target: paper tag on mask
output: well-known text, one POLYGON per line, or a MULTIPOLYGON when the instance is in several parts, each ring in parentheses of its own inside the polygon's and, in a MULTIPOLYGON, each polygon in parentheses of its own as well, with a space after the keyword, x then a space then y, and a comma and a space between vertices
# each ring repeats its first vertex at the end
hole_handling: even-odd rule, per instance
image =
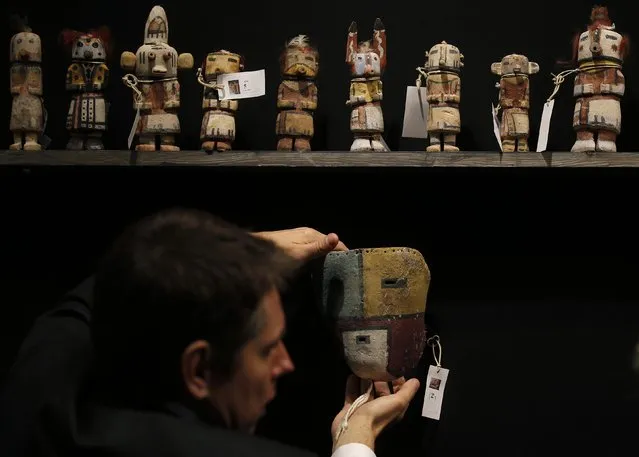
POLYGON ((500 149, 500 151, 503 151, 500 129, 500 122, 498 116, 498 112, 497 108, 493 105, 492 106, 492 110, 493 124, 494 134, 498 142, 500 149))
POLYGON ((232 73, 222 74, 218 75, 217 80, 217 84, 223 88, 218 89, 220 100, 229 100, 259 97, 265 95, 265 70, 252 71, 232 73))
POLYGON ((428 137, 427 128, 428 106, 426 89, 422 87, 418 88, 415 86, 408 86, 406 92, 406 96, 404 117, 402 137, 407 138, 416 138, 425 139, 428 137))
POLYGON ((536 152, 542 152, 546 151, 549 133, 551 119, 555 101, 553 98, 551 101, 545 103, 541 119, 538 139, 536 152))
POLYGON ((128 148, 130 149, 137 129, 140 118, 140 110, 139 107, 136 111, 135 117, 133 123, 133 125, 128 138, 128 148))
POLYGON ((444 368, 431 365, 429 368, 428 375, 426 381, 425 396, 422 411, 422 416, 433 419, 438 420, 440 419, 441 410, 444 392, 448 376, 449 370, 444 368))

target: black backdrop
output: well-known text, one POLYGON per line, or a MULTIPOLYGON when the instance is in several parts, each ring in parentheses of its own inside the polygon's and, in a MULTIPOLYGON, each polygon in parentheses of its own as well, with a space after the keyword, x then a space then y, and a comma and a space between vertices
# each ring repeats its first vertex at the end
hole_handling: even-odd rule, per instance
MULTIPOLYGON (((123 225, 153 210, 177 204, 206 208, 248 228, 271 229, 305 225, 340 234, 349 247, 410 246, 422 251, 434 275, 428 303, 428 324, 442 335, 444 365, 451 370, 440 423, 420 418, 423 388, 404 421, 380 439, 378 455, 458 455, 468 451, 501 456, 554 454, 562 451, 577 455, 618 455, 627 450, 639 423, 639 379, 632 370, 632 356, 639 338, 639 310, 635 285, 638 269, 633 203, 639 175, 632 169, 458 169, 292 170, 216 168, 194 169, 75 168, 55 169, 5 167, 0 170, 0 190, 3 194, 0 261, 2 360, 3 374, 33 319, 60 294, 90 274, 98 256, 123 225)), ((221 3, 166 2, 172 45, 201 59, 210 49, 227 48, 245 53, 248 69, 266 68, 270 96, 244 102, 238 117, 239 149, 273 149, 277 53, 286 38, 303 31, 317 40, 322 57, 316 149, 341 150, 351 145, 344 103, 349 78, 343 60, 345 31, 353 18, 367 37, 376 15, 384 19, 389 35, 389 68, 385 78, 387 140, 392 148, 422 150, 420 141, 400 140, 405 84, 411 84, 424 50, 442 39, 458 44, 465 56, 462 147, 469 150, 495 150, 488 108, 496 93, 490 63, 508 52, 523 52, 541 64, 542 73, 533 79, 533 130, 538 124, 541 103, 551 88, 548 73, 555 57, 568 57, 571 34, 585 24, 591 5, 585 2, 518 4, 516 12, 505 2, 481 4, 450 1, 438 8, 424 3, 336 4, 259 4, 256 9, 227 7, 221 3)), ((302 282, 287 301, 291 310, 287 343, 298 369, 284 380, 259 433, 330 455, 329 423, 340 406, 346 369, 309 296, 309 284, 302 282)), ((117 41, 113 70, 111 130, 106 146, 123 149, 133 115, 128 91, 118 83, 117 55, 124 49, 135 50, 141 42, 144 23, 152 4, 116 1, 90 5, 74 2, 34 6, 27 12, 45 44, 45 82, 54 147, 65 146, 64 118, 67 97, 62 89, 67 62, 54 42, 60 28, 110 25, 117 41)), ((200 118, 198 86, 193 78, 183 78, 184 146, 196 149, 200 118)), ((557 105, 550 149, 565 150, 572 144, 570 88, 564 87, 557 105)), ((624 100, 624 126, 633 124, 632 57, 626 66, 629 93, 624 100)), ((610 5, 620 31, 630 30, 629 11, 610 5)), ((634 150, 636 139, 629 128, 619 141, 620 150, 634 150)), ((431 360, 428 350, 416 375, 422 376, 431 360)))
MULTIPOLYGON (((349 111, 345 105, 349 87, 349 74, 344 59, 347 30, 352 19, 357 21, 361 39, 371 38, 374 18, 379 16, 386 26, 388 39, 388 66, 384 78, 385 138, 392 150, 424 150, 425 140, 401 138, 406 86, 415 84, 416 66, 423 65, 424 51, 443 40, 457 45, 466 57, 463 71, 461 112, 463 128, 459 141, 461 149, 494 151, 498 147, 492 132, 491 103, 497 101, 496 76, 490 73, 490 64, 508 53, 522 53, 541 65, 540 73, 531 78, 531 145, 535 146, 542 108, 553 87, 550 73, 556 72, 555 60, 570 58, 572 33, 583 30, 589 19, 591 3, 586 1, 482 2, 451 0, 441 4, 407 1, 327 2, 256 2, 253 7, 236 2, 228 3, 166 0, 163 4, 169 19, 169 42, 180 52, 192 52, 198 65, 209 52, 222 48, 244 54, 247 70, 265 69, 267 92, 264 97, 242 101, 237 116, 237 137, 235 148, 241 150, 271 150, 275 148, 276 90, 279 83, 278 55, 286 40, 300 33, 310 35, 320 51, 319 100, 313 149, 318 150, 349 150, 352 139, 349 129, 349 111)), ((52 1, 8 1, 9 10, 27 14, 34 31, 42 36, 44 57, 45 100, 49 115, 48 135, 53 138, 52 149, 66 146, 65 118, 68 107, 68 95, 63 88, 69 58, 58 45, 57 38, 62 27, 85 29, 106 24, 111 28, 114 38, 114 51, 110 62, 111 80, 108 95, 112 103, 106 147, 125 150, 134 115, 131 105, 131 91, 121 83, 120 54, 126 50, 135 52, 142 43, 145 22, 153 3, 116 0, 106 2, 52 1)), ((199 149, 202 87, 196 82, 195 69, 182 74, 182 106, 180 114, 183 128, 181 144, 184 149, 199 149)), ((570 150, 574 137, 572 130, 572 76, 562 86, 556 103, 548 150, 570 150)), ((632 78, 637 61, 633 53, 626 63, 627 93, 623 100, 623 133, 617 146, 622 151, 636 151, 639 139, 629 134, 637 119, 637 92, 632 78)), ((617 1, 608 4, 619 32, 633 34, 629 8, 617 1)), ((7 89, 2 103, 8 115, 11 109, 7 89)), ((8 87, 8 71, 1 75, 0 87, 8 87)), ((5 143, 9 145, 10 137, 7 131, 5 143)), ((8 48, 10 32, 5 35, 8 48)))

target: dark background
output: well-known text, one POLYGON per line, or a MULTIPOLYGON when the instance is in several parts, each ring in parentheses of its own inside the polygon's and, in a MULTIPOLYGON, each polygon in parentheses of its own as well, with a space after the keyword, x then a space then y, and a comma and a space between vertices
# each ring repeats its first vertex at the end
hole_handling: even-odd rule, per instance
MULTIPOLYGON (((275 150, 276 89, 280 81, 278 56, 286 41, 299 33, 308 34, 320 51, 319 104, 315 119, 316 133, 312 146, 316 150, 348 150, 352 141, 349 125, 350 110, 345 105, 349 88, 349 71, 344 61, 347 31, 351 21, 356 19, 361 39, 371 39, 374 19, 379 16, 387 27, 388 67, 383 77, 384 91, 385 139, 392 150, 425 150, 425 140, 401 138, 406 86, 415 84, 416 67, 424 64, 424 52, 443 40, 458 46, 465 57, 462 79, 461 117, 463 129, 458 142, 463 151, 493 151, 499 148, 493 134, 490 104, 497 103, 498 90, 494 87, 499 78, 490 72, 491 63, 510 53, 522 53, 540 64, 541 72, 531 77, 531 146, 535 147, 543 104, 552 91, 551 73, 556 73, 555 60, 571 58, 571 38, 588 23, 592 3, 585 1, 558 1, 516 2, 501 0, 482 2, 452 0, 441 3, 372 0, 368 2, 255 2, 226 2, 168 1, 162 2, 169 20, 169 42, 179 53, 191 52, 198 66, 209 52, 223 48, 243 54, 246 60, 246 70, 266 69, 267 93, 264 97, 239 101, 235 150, 275 150)), ((119 57, 122 51, 136 51, 143 41, 144 25, 153 2, 114 0, 103 2, 7 0, 9 11, 27 14, 34 31, 40 35, 43 43, 45 103, 49 113, 48 136, 52 138, 51 149, 65 148, 67 138, 65 124, 69 98, 64 89, 66 70, 71 60, 58 43, 58 33, 65 27, 83 30, 105 24, 112 29, 114 49, 110 63, 111 81, 107 94, 111 101, 110 128, 105 144, 108 149, 125 149, 134 116, 131 91, 122 84, 119 57)), ((202 116, 201 103, 202 87, 197 83, 195 69, 182 73, 182 107, 180 113, 183 132, 180 142, 183 149, 200 149, 199 132, 202 116)), ((572 129, 572 75, 562 86, 555 105, 552 128, 548 146, 549 151, 569 151, 575 138, 572 129)), ((622 70, 627 78, 627 91, 622 104, 623 123, 618 145, 619 151, 636 151, 639 145, 637 137, 627 134, 637 122, 637 92, 633 79, 637 61, 633 53, 622 70)), ((633 22, 628 8, 619 1, 608 4, 619 33, 631 33, 633 22)), ((9 115, 11 105, 7 89, 2 104, 9 115)), ((8 71, 1 74, 0 87, 8 87, 8 71)), ((5 34, 8 49, 11 32, 5 34)), ((9 145, 11 137, 7 131, 5 143, 9 145)))
MULTIPOLYGON (((124 225, 152 211, 177 204, 205 208, 248 228, 263 230, 305 226, 338 233, 349 247, 410 246, 423 252, 433 276, 427 311, 428 325, 442 337, 444 367, 451 369, 440 422, 420 418, 423 386, 404 420, 379 439, 378 456, 487 454, 511 457, 566 453, 573 455, 619 455, 632 449, 639 420, 639 377, 632 371, 632 358, 639 339, 638 270, 634 206, 639 173, 632 169, 294 169, 85 167, 42 168, 2 167, 0 173, 2 204, 0 279, 2 374, 6 371, 32 320, 64 292, 92 273, 96 260, 124 225)), ((405 88, 415 80, 414 67, 422 62, 424 50, 442 39, 457 44, 465 55, 463 119, 466 128, 460 143, 467 150, 496 150, 488 108, 497 95, 489 64, 508 52, 523 52, 543 67, 533 81, 533 132, 537 127, 543 101, 553 86, 548 76, 555 58, 568 58, 571 35, 588 21, 589 2, 539 2, 535 4, 499 2, 488 4, 449 1, 438 6, 411 2, 368 4, 258 4, 255 10, 240 4, 166 2, 172 46, 201 60, 207 51, 222 48, 245 53, 248 70, 266 68, 270 96, 240 103, 237 149, 273 149, 277 53, 287 38, 304 31, 315 39, 322 56, 316 149, 343 150, 351 145, 345 101, 349 83, 343 57, 347 26, 356 18, 364 38, 369 38, 375 16, 382 17, 388 31, 389 65, 385 80, 387 140, 392 149, 422 150, 421 140, 400 140, 405 88)), ((283 380, 258 433, 330 455, 329 423, 341 406, 346 367, 312 299, 310 282, 304 279, 286 300, 290 308, 288 346, 298 370, 283 380)), ((70 3, 32 5, 28 16, 45 43, 45 86, 54 148, 63 147, 67 97, 63 90, 67 60, 54 43, 60 28, 110 25, 117 40, 110 93, 114 104, 107 147, 123 149, 133 117, 128 91, 119 83, 118 54, 139 47, 150 4, 117 1, 101 4, 70 3)), ((193 75, 183 79, 183 146, 198 148, 200 90, 193 75)), ((573 142, 571 88, 564 86, 556 106, 550 150, 568 150, 573 142)), ((624 70, 629 79, 624 106, 624 126, 635 123, 631 57, 624 70)), ((629 11, 609 5, 620 32, 630 29, 629 11)), ((634 150, 637 139, 629 131, 619 139, 620 150, 634 150)), ((428 350, 416 374, 422 380, 432 357, 428 350)))

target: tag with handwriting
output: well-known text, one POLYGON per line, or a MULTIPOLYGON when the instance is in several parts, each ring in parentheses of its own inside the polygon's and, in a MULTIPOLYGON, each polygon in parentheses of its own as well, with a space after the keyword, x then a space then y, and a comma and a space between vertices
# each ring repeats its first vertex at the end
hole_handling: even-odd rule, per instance
POLYGON ((137 129, 140 118, 140 110, 139 107, 136 111, 135 117, 133 123, 133 125, 128 138, 128 147, 130 150, 137 129))
POLYGON ((222 87, 218 91, 221 100, 228 100, 258 97, 265 95, 265 70, 258 70, 256 71, 238 72, 234 73, 220 74, 217 78, 217 84, 222 87))
POLYGON ((406 96, 403 127, 402 137, 407 138, 415 138, 426 139, 428 136, 426 124, 428 115, 428 103, 426 97, 426 89, 422 87, 418 88, 415 86, 408 86, 406 92, 406 96))
POLYGON ((500 149, 500 151, 503 151, 500 128, 500 122, 498 116, 498 112, 497 108, 493 105, 492 106, 492 110, 493 124, 494 134, 498 142, 500 149))
POLYGON ((544 104, 544 108, 542 114, 540 125, 539 133, 536 152, 542 152, 546 151, 549 133, 551 119, 555 101, 556 100, 552 99, 544 104))
POLYGON ((422 411, 422 416, 433 419, 438 420, 440 419, 444 391, 449 373, 449 370, 438 366, 431 365, 429 368, 428 375, 426 381, 425 396, 422 411))

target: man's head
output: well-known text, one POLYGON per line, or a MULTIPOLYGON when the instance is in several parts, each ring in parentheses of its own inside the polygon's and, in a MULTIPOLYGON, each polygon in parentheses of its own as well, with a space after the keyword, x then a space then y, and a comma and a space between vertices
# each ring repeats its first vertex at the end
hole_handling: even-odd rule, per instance
POLYGON ((275 394, 275 383, 278 377, 294 369, 282 340, 285 324, 279 293, 297 267, 297 263, 271 242, 254 236, 246 231, 203 212, 177 209, 165 211, 142 220, 125 231, 109 251, 96 275, 93 333, 98 368, 115 394, 131 404, 151 406, 173 401, 181 401, 194 405, 196 410, 209 412, 216 410, 228 427, 251 430, 275 394))

